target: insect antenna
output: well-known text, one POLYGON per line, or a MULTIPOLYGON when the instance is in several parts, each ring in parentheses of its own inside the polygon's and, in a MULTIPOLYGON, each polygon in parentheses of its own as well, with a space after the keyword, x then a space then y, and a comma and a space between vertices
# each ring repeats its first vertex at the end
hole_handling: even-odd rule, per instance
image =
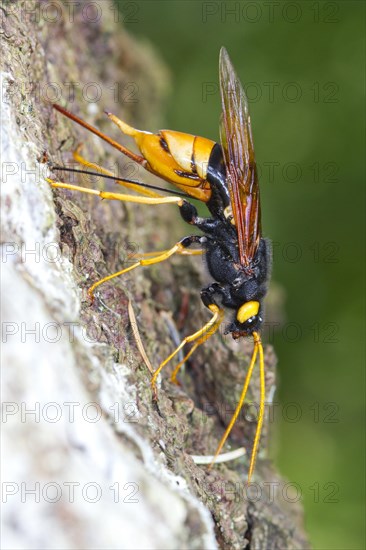
POLYGON ((264 416, 265 406, 265 382, 264 361, 264 357, 263 348, 260 337, 258 333, 254 332, 253 336, 257 349, 259 352, 260 385, 260 404, 257 425, 251 456, 248 477, 248 483, 250 483, 251 477, 253 473, 260 439, 264 416))
POLYGON ((254 470, 257 453, 260 439, 264 415, 265 399, 264 359, 263 348, 259 334, 253 331, 254 347, 251 360, 245 379, 241 395, 237 406, 229 424, 220 442, 210 466, 211 468, 220 452, 234 425, 243 406, 258 354, 259 351, 260 384, 260 403, 258 419, 256 431, 250 461, 247 483, 249 484, 254 470))

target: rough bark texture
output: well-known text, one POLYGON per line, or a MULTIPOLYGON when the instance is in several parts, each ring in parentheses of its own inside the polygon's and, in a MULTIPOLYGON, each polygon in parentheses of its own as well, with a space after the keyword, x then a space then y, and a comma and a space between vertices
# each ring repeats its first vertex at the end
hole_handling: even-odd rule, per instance
MULTIPOLYGON (((52 110, 49 101, 55 92, 57 101, 66 105, 73 87, 76 93, 67 106, 110 135, 127 144, 102 113, 107 108, 138 127, 156 129, 168 87, 168 74, 150 48, 138 43, 119 27, 108 2, 99 2, 101 16, 93 24, 82 8, 91 3, 77 2, 71 12, 55 2, 4 2, 2 6, 2 169, 3 335, 4 430, 3 482, 5 491, 3 545, 7 548, 226 548, 306 548, 308 544, 301 527, 301 507, 285 501, 271 483, 281 482, 266 457, 267 418, 252 493, 245 486, 247 458, 208 469, 195 464, 190 455, 212 455, 239 394, 252 343, 237 344, 217 335, 193 356, 181 378, 181 388, 169 384, 169 367, 163 375, 157 403, 152 398, 148 371, 136 347, 127 308, 131 299, 145 348, 154 367, 172 351, 173 341, 195 330, 209 318, 198 296, 206 276, 200 259, 178 258, 151 268, 137 270, 102 287, 92 306, 85 291, 97 279, 121 268, 129 250, 163 250, 185 234, 174 207, 146 207, 98 200, 87 195, 51 190, 45 179, 44 151, 54 163, 68 163, 77 144, 84 141, 84 156, 109 168, 119 158, 98 140, 52 110), (99 89, 103 92, 96 103, 87 102, 99 89), (113 97, 117 89, 119 83, 118 105, 113 97)), ((232 434, 231 445, 251 447, 256 419, 242 416, 232 434)), ((275 355, 269 346, 266 351, 267 394, 274 384, 275 355)), ((132 176, 133 166, 120 158, 120 172, 132 176)), ((254 379, 249 400, 258 397, 258 380, 254 379)), ((101 188, 101 180, 87 183, 101 188)))

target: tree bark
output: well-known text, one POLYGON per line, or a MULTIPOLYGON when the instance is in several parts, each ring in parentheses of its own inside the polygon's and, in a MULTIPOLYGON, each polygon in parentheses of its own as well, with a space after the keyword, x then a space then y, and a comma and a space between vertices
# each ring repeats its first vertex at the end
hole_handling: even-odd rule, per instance
MULTIPOLYGON (((252 344, 215 336, 193 356, 180 378, 181 388, 169 383, 170 367, 165 370, 155 403, 149 383, 150 375, 137 348, 127 308, 131 301, 144 347, 154 367, 171 352, 176 340, 196 330, 209 318, 198 294, 207 277, 201 259, 182 257, 117 278, 101 287, 92 305, 85 292, 92 282, 120 269, 131 251, 165 250, 184 235, 185 229, 174 206, 152 207, 104 201, 82 194, 52 190, 45 179, 47 158, 57 165, 69 163, 75 146, 84 141, 83 156, 110 169, 118 158, 120 174, 139 179, 147 175, 50 107, 54 99, 122 143, 132 145, 109 122, 103 113, 106 108, 141 129, 156 129, 169 87, 169 75, 151 48, 138 43, 122 29, 110 2, 79 2, 72 6, 56 2, 6 1, 2 3, 2 215, 3 409, 3 540, 5 548, 154 548, 229 549, 308 548, 302 525, 301 505, 285 501, 281 480, 266 456, 269 422, 267 413, 252 491, 246 488, 248 457, 212 468, 196 465, 190 455, 212 455, 239 396, 252 344)), ((241 416, 232 434, 231 445, 251 449, 256 418, 241 416)), ((275 354, 269 345, 266 350, 267 396, 275 383, 275 354)), ((248 400, 256 401, 260 391, 256 374, 248 400)), ((100 179, 86 182, 91 187, 102 188, 104 184, 100 179)))

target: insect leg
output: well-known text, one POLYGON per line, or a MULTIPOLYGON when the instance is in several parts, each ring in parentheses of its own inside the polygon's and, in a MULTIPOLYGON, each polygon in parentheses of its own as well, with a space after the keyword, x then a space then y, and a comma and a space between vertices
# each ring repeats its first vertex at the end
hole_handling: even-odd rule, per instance
POLYGON ((143 259, 138 260, 138 261, 126 268, 122 270, 112 274, 96 282, 88 289, 88 293, 91 299, 93 299, 94 292, 97 287, 102 284, 114 278, 122 275, 140 266, 144 266, 156 264, 164 261, 176 253, 183 254, 185 249, 195 242, 199 242, 200 237, 196 235, 194 235, 187 237, 183 238, 180 242, 176 243, 171 249, 163 251, 159 253, 155 253, 155 257, 143 259))
POLYGON ((212 299, 205 290, 201 294, 202 301, 208 308, 213 313, 213 317, 198 331, 184 338, 180 344, 168 358, 160 364, 158 368, 154 373, 151 383, 154 388, 158 375, 166 364, 183 348, 185 344, 192 342, 196 342, 192 348, 180 363, 176 367, 172 375, 172 381, 175 382, 179 370, 184 362, 190 357, 197 347, 208 340, 217 330, 221 324, 224 318, 224 312, 212 299))
POLYGON ((62 188, 99 196, 101 199, 112 200, 118 200, 128 202, 156 205, 163 204, 176 204, 181 207, 185 201, 181 197, 175 196, 170 196, 164 197, 160 196, 156 197, 142 197, 133 195, 116 193, 107 192, 86 188, 71 184, 55 181, 49 178, 45 179, 55 188, 62 188))
MULTIPOLYGON (((88 161, 84 157, 80 155, 80 151, 83 145, 79 145, 73 154, 73 159, 81 165, 101 173, 101 174, 113 177, 115 174, 109 170, 95 163, 88 161)), ((143 195, 153 197, 158 197, 162 196, 153 191, 138 185, 125 181, 116 180, 116 183, 124 187, 135 191, 143 195)))
MULTIPOLYGON (((223 311, 220 307, 220 316, 215 324, 211 327, 209 332, 205 332, 194 344, 187 354, 185 356, 178 364, 175 368, 171 376, 171 382, 178 384, 176 378, 178 374, 180 369, 183 365, 200 345, 206 342, 217 330, 223 321, 224 315, 223 311)), ((201 298, 205 306, 211 310, 218 307, 213 299, 213 295, 216 291, 213 284, 212 286, 206 288, 201 291, 201 298)))
POLYGON ((210 334, 204 336, 197 340, 190 350, 178 364, 171 375, 170 379, 172 383, 178 384, 177 377, 179 371, 183 365, 189 358, 194 352, 197 348, 200 345, 206 341, 217 329, 220 325, 222 321, 218 321, 215 325, 211 327, 210 334))

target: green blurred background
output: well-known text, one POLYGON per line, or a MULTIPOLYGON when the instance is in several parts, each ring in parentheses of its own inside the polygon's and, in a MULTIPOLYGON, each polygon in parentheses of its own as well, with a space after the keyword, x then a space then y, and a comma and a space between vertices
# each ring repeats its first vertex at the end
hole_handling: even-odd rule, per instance
POLYGON ((364 126, 364 36, 365 6, 363 2, 228 2, 152 1, 119 2, 123 23, 132 34, 152 44, 172 72, 172 93, 166 108, 165 127, 217 139, 220 104, 217 86, 219 48, 226 47, 249 96, 257 161, 260 166, 264 233, 275 242, 273 281, 282 286, 285 298, 283 323, 272 338, 279 360, 279 382, 275 417, 276 447, 273 451, 280 471, 289 480, 299 485, 306 513, 306 527, 315 549, 365 549, 363 508, 364 496, 364 377, 363 361, 364 339, 364 191, 365 187, 364 158, 365 147, 364 126))

